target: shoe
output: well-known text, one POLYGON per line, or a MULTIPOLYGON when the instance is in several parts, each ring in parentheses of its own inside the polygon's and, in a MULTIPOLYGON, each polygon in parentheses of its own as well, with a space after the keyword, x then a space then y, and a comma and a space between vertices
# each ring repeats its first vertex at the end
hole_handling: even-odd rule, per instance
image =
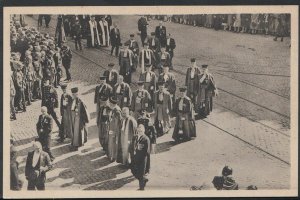
POLYGON ((52 163, 55 159, 56 158, 52 156, 50 159, 52 163))

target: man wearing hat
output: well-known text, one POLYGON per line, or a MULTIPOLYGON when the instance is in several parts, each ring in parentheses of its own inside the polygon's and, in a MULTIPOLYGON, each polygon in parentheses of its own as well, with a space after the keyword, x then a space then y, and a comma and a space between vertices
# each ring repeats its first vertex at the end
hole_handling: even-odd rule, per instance
POLYGON ((158 129, 156 130, 160 130, 162 128, 163 133, 167 133, 169 130, 171 126, 170 121, 170 116, 172 109, 173 111, 172 104, 172 100, 171 96, 169 92, 165 91, 164 84, 164 82, 160 81, 162 82, 158 82, 158 90, 155 92, 154 97, 155 124, 156 124, 158 129))
POLYGON ((121 108, 117 105, 118 101, 117 101, 116 97, 112 97, 109 99, 110 103, 111 115, 111 119, 109 123, 108 142, 107 156, 111 162, 115 161, 117 159, 118 145, 121 134, 122 121, 123 119, 121 108))
POLYGON ((72 138, 72 129, 71 110, 72 96, 67 93, 67 84, 62 84, 61 87, 63 94, 61 95, 60 104, 61 123, 61 128, 59 132, 59 142, 63 142, 65 138, 72 138))
POLYGON ((118 81, 113 88, 113 96, 117 99, 119 107, 121 108, 125 107, 129 107, 131 103, 132 93, 131 89, 129 85, 123 81, 124 79, 122 75, 118 75, 118 81))
POLYGON ((191 139, 191 137, 196 137, 196 129, 194 117, 194 113, 193 104, 191 100, 186 94, 186 87, 183 87, 179 88, 180 93, 179 97, 176 101, 174 107, 175 113, 177 113, 176 117, 176 121, 173 134, 172 137, 175 141, 175 142, 179 142, 181 139, 185 141, 187 141, 191 139))
POLYGON ((57 23, 55 33, 56 45, 57 43, 58 47, 61 47, 61 44, 66 41, 66 37, 64 27, 63 20, 63 16, 61 15, 59 15, 57 19, 57 23))
POLYGON ((88 132, 86 125, 90 121, 90 117, 89 113, 85 104, 78 96, 78 88, 76 87, 71 89, 72 94, 71 113, 72 126, 71 133, 72 137, 71 144, 71 149, 77 151, 78 147, 82 146, 87 142, 88 132))
POLYGON ((62 64, 61 49, 59 47, 55 47, 53 51, 54 53, 53 58, 55 65, 56 72, 55 76, 54 87, 56 87, 56 88, 60 85, 60 81, 62 74, 62 64))
POLYGON ((141 42, 142 40, 142 42, 143 47, 147 36, 147 29, 148 25, 149 25, 145 16, 142 16, 138 21, 138 29, 140 32, 141 42))
POLYGON ((129 49, 129 45, 128 43, 124 43, 124 49, 121 49, 119 56, 119 61, 120 69, 119 74, 123 76, 124 77, 124 81, 129 84, 131 83, 131 79, 133 66, 134 56, 133 52, 129 49))
POLYGON ((149 43, 149 47, 153 52, 155 56, 155 62, 153 66, 156 68, 159 66, 157 66, 158 64, 159 57, 160 47, 161 47, 159 39, 155 37, 155 32, 151 32, 151 36, 148 40, 147 42, 149 43))
POLYGON ((185 85, 187 88, 187 96, 190 97, 194 105, 195 105, 195 99, 196 101, 198 91, 199 83, 200 70, 196 64, 196 60, 195 58, 191 58, 191 65, 192 66, 188 67, 186 74, 185 85))
POLYGON ((111 54, 112 56, 113 52, 115 48, 115 56, 117 57, 119 53, 119 47, 121 44, 120 30, 119 29, 116 22, 114 22, 114 28, 111 29, 110 34, 110 40, 112 48, 111 49, 111 54))
POLYGON ((87 45, 88 47, 92 47, 92 48, 96 47, 100 45, 100 40, 99 36, 98 27, 97 23, 95 19, 95 15, 91 15, 91 17, 89 21, 88 20, 87 33, 87 45))
POLYGON ((55 82, 57 70, 56 69, 55 63, 53 58, 54 54, 54 51, 50 50, 46 52, 46 54, 45 59, 43 63, 44 63, 45 76, 43 77, 50 80, 50 84, 55 86, 55 82))
POLYGON ((170 68, 171 64, 171 58, 169 53, 167 52, 165 47, 163 47, 162 46, 161 51, 158 55, 159 60, 158 61, 158 65, 160 73, 163 71, 163 67, 164 65, 168 65, 170 68))
POLYGON ((161 46, 165 46, 166 36, 166 28, 167 27, 163 26, 163 22, 161 20, 159 23, 159 26, 156 27, 155 32, 156 38, 158 38, 160 42, 161 46))
POLYGON ((56 108, 58 108, 58 97, 57 92, 55 89, 50 83, 48 79, 47 78, 44 82, 44 85, 42 89, 42 106, 48 107, 47 108, 48 114, 50 114, 55 121, 59 129, 60 129, 61 125, 59 121, 58 120, 57 115, 55 111, 56 108))
POLYGON ((109 26, 107 22, 103 16, 102 16, 100 21, 98 23, 99 36, 100 40, 100 45, 103 46, 108 47, 110 44, 110 33, 109 26))
MULTIPOLYGON (((113 95, 113 91, 111 86, 110 85, 106 83, 106 76, 101 76, 100 79, 100 84, 97 86, 96 86, 94 98, 94 102, 96 105, 96 111, 98 114, 100 107, 102 107, 103 106, 105 102, 103 101, 103 97, 109 97, 113 95)), ((98 118, 97 116, 97 120, 98 122, 98 118)))
POLYGON ((134 57, 133 58, 133 71, 135 71, 137 67, 138 63, 139 50, 139 46, 137 41, 134 38, 134 34, 130 34, 130 39, 125 43, 129 44, 129 48, 133 53, 134 57))
POLYGON ((199 76, 199 83, 198 94, 196 103, 195 108, 199 116, 204 117, 208 116, 209 115, 213 108, 213 96, 217 96, 218 95, 218 91, 212 75, 208 72, 208 65, 204 64, 202 67, 201 73, 199 76))
POLYGON ((42 97, 42 84, 43 74, 41 64, 38 60, 36 60, 33 62, 33 66, 35 73, 35 78, 33 86, 33 98, 36 99, 41 99, 42 97))
POLYGON ((116 83, 117 83, 118 77, 118 73, 114 68, 114 63, 109 63, 108 65, 109 69, 104 71, 103 76, 107 77, 106 78, 106 83, 110 85, 113 88, 116 83))
POLYGON ((82 50, 82 46, 81 42, 82 36, 82 27, 79 22, 79 19, 76 19, 75 22, 75 24, 72 29, 72 34, 75 41, 75 47, 77 51, 78 49, 78 45, 79 47, 79 49, 82 50))
POLYGON ((68 47, 66 42, 64 43, 63 44, 61 50, 62 64, 64 67, 66 71, 66 77, 65 81, 69 81, 73 80, 71 78, 70 68, 71 66, 72 54, 71 50, 69 46, 68 47))
POLYGON ((156 86, 156 82, 157 78, 155 73, 152 70, 151 72, 152 65, 150 64, 146 64, 146 70, 145 72, 140 74, 139 81, 143 81, 144 82, 144 86, 145 90, 146 90, 150 93, 151 97, 152 100, 155 92, 157 87, 156 86))
POLYGON ((111 112, 109 98, 108 96, 103 96, 101 100, 104 103, 100 108, 97 114, 97 122, 99 141, 101 146, 105 152, 107 152, 108 142, 108 137, 110 124, 111 118, 111 112))
POLYGON ((16 120, 15 102, 13 101, 15 101, 15 97, 16 93, 15 86, 13 78, 13 71, 10 71, 10 119, 12 120, 16 120))
POLYGON ((166 89, 170 94, 172 99, 172 102, 175 103, 175 99, 176 87, 175 75, 171 72, 169 72, 169 67, 166 63, 163 67, 163 72, 159 75, 158 80, 159 82, 163 82, 165 83, 164 85, 166 89))
POLYGON ((16 70, 13 74, 13 78, 15 82, 16 95, 15 98, 15 105, 17 106, 18 110, 23 110, 24 113, 26 111, 25 96, 25 87, 26 89, 25 77, 22 71, 23 66, 25 66, 19 61, 17 61, 15 62, 16 70))
POLYGON ((140 63, 141 71, 143 74, 145 70, 145 66, 147 65, 150 65, 155 64, 155 56, 152 50, 150 49, 149 48, 149 44, 150 43, 146 42, 144 43, 144 47, 140 53, 139 59, 140 63))
POLYGON ((133 113, 133 118, 134 116, 136 120, 137 119, 139 115, 139 112, 143 109, 150 113, 152 112, 151 97, 148 91, 144 89, 144 82, 142 81, 137 81, 138 89, 134 92, 133 93, 131 105, 131 110, 133 113))

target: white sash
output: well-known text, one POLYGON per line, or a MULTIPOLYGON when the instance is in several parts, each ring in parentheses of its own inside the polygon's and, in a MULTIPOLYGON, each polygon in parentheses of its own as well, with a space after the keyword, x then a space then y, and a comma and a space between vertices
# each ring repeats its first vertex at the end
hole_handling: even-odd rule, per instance
MULTIPOLYGON (((91 20, 89 22, 91 34, 92 44, 93 47, 95 44, 94 38, 94 34, 95 34, 93 29, 94 25, 91 20)), ((99 33, 98 32, 96 20, 95 22, 94 20, 95 24, 96 33, 98 44, 100 44, 99 33)))

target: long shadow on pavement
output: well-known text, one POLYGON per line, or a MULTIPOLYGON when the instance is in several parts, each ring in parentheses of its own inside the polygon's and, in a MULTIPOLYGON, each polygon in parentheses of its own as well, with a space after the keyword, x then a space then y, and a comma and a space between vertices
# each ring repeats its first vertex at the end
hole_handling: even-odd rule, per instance
POLYGON ((170 150, 171 148, 172 147, 178 144, 173 141, 165 141, 167 142, 159 143, 156 145, 156 153, 162 153, 170 150))

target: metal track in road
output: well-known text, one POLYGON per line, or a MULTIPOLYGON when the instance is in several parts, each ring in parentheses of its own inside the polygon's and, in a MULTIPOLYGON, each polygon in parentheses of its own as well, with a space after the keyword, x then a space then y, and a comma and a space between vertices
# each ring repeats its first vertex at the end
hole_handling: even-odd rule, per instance
POLYGON ((262 76, 266 76, 281 77, 290 78, 290 76, 288 75, 284 75, 272 74, 258 73, 242 72, 235 71, 225 70, 218 70, 216 71, 224 72, 235 73, 244 74, 257 75, 262 76))
MULTIPOLYGON (((275 155, 263 149, 258 146, 247 141, 231 133, 212 123, 211 123, 204 119, 201 120, 214 127, 231 136, 237 139, 254 148, 278 160, 288 165, 290 165, 290 163, 275 155)), ((244 100, 249 103, 251 103, 255 105, 263 108, 277 114, 281 116, 289 119, 289 116, 283 114, 276 111, 270 109, 264 106, 258 104, 254 102, 248 100, 242 97, 236 95, 225 90, 219 88, 219 90, 220 90, 238 98, 244 100)), ((104 66, 81 54, 78 52, 72 50, 75 54, 81 57, 98 66, 102 68, 103 69, 107 69, 104 66)), ((279 133, 288 137, 289 136, 285 134, 266 125, 256 121, 255 122, 263 125, 279 133)), ((185 76, 185 74, 184 73, 177 70, 172 70, 177 74, 185 76)), ((97 49, 97 51, 100 51, 110 55, 108 51, 97 49)), ((243 115, 237 112, 233 111, 234 112, 242 116, 244 116, 243 115)), ((136 86, 135 82, 131 84, 134 86, 136 86)), ((226 109, 230 110, 230 109, 223 106, 221 107, 223 107, 226 109)), ((54 29, 55 28, 51 27, 49 28, 53 28, 54 29)))

